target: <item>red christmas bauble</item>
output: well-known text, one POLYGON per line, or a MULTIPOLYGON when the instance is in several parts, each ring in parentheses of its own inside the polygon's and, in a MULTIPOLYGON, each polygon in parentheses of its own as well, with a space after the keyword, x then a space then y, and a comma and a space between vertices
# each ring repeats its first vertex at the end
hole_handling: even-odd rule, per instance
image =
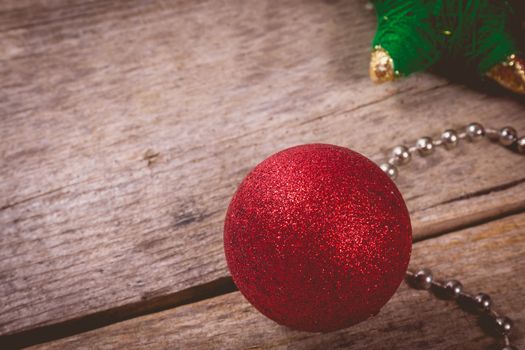
POLYGON ((360 322, 379 312, 380 308, 390 299, 404 278, 411 252, 411 228, 409 215, 404 201, 396 186, 380 168, 367 158, 346 148, 321 143, 294 147, 272 155, 253 169, 241 183, 230 204, 225 218, 224 239, 226 259, 235 284, 250 303, 266 316, 281 324, 300 330, 322 332, 340 329, 360 322))

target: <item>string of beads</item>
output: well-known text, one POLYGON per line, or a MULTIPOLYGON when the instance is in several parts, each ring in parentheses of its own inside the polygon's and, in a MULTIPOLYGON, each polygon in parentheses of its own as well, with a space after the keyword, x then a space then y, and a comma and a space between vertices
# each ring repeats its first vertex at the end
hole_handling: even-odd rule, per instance
MULTIPOLYGON (((521 154, 525 154, 525 137, 519 137, 515 129, 509 126, 499 129, 485 128, 479 123, 471 123, 461 130, 447 129, 442 133, 440 138, 435 140, 430 137, 423 137, 417 140, 414 146, 407 146, 401 145, 393 148, 390 159, 379 167, 394 181, 398 175, 398 167, 408 164, 411 160, 414 153, 424 157, 432 154, 437 146, 449 149, 456 147, 460 141, 465 139, 470 142, 476 142, 486 137, 490 140, 521 154)), ((493 302, 489 295, 484 293, 472 294, 465 292, 462 283, 454 279, 443 281, 435 280, 430 270, 425 268, 414 272, 409 270, 406 274, 406 280, 409 286, 418 289, 431 291, 439 297, 455 300, 489 321, 490 328, 496 330, 496 335, 503 340, 503 350, 517 350, 510 342, 510 334, 514 324, 511 319, 496 312, 493 308, 493 302)))
POLYGON ((457 146, 460 140, 466 139, 471 142, 476 142, 486 137, 492 141, 498 142, 503 146, 510 148, 519 153, 525 154, 525 136, 519 138, 515 129, 509 126, 499 129, 485 128, 479 123, 471 123, 462 130, 447 129, 442 133, 440 138, 435 140, 430 137, 423 137, 417 140, 416 145, 409 147, 402 145, 394 147, 391 154, 391 158, 387 162, 380 165, 381 169, 394 181, 398 175, 398 167, 407 164, 411 161, 413 153, 425 157, 430 155, 435 152, 436 147, 443 147, 446 149, 451 149, 457 146))

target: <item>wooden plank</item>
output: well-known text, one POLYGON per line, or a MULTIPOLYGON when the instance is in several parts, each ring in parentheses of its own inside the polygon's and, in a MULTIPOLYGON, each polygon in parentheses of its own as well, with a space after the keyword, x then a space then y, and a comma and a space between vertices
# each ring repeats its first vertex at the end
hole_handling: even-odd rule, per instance
MULTIPOLYGON (((55 0, 40 3, 5 1, 0 5, 0 73, 1 79, 0 114, 0 335, 7 335, 105 312, 130 314, 138 309, 146 311, 161 300, 175 304, 194 287, 219 280, 228 275, 222 252, 222 219, 229 200, 238 183, 253 165, 277 150, 300 143, 322 142, 346 145, 379 161, 390 146, 450 127, 457 127, 474 119, 492 125, 511 124, 524 132, 523 100, 489 90, 477 91, 425 73, 392 85, 373 86, 367 76, 368 51, 375 24, 374 16, 361 2, 292 0, 247 2, 185 1, 73 2, 55 0)), ((413 162, 411 171, 403 172, 399 183, 411 210, 416 239, 524 208, 525 177, 522 158, 494 145, 463 145, 449 154, 438 152, 434 157, 413 162)))
MULTIPOLYGON (((170 348, 193 349, 371 349, 493 349, 494 338, 484 335, 476 320, 476 316, 463 311, 453 302, 433 298, 428 292, 412 290, 404 284, 376 317, 348 329, 326 334, 316 334, 294 331, 278 325, 261 315, 237 292, 159 313, 145 316, 39 346, 33 349, 89 348, 164 349, 170 348)), ((485 291, 493 297, 496 309, 515 320, 516 335, 512 337, 518 347, 525 345, 522 335, 525 324, 525 315, 523 290, 525 286, 525 214, 520 214, 469 229, 416 243, 414 247, 411 266, 430 266, 437 276, 459 278, 470 292, 485 291)))

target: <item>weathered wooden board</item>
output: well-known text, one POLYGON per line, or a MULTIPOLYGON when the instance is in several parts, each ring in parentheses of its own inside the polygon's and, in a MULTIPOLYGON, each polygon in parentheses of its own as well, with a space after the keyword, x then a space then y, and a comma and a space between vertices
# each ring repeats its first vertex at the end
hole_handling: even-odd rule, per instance
MULTIPOLYGON (((40 346, 35 349, 88 348, 107 349, 114 348, 137 349, 141 348, 156 349, 180 348, 185 349, 365 349, 493 349, 494 338, 484 335, 475 315, 467 313, 451 302, 433 298, 428 292, 411 290, 404 284, 377 317, 345 330, 326 334, 313 334, 294 331, 278 325, 267 319, 247 303, 240 293, 236 292, 162 312, 145 316, 40 346)), ((458 278, 464 283, 467 290, 474 292, 485 291, 493 297, 496 309, 515 320, 516 334, 512 338, 518 347, 525 345, 523 329, 525 325, 524 293, 525 281, 525 214, 520 214, 469 229, 426 240, 415 244, 411 263, 411 267, 430 266, 437 276, 458 278)))
MULTIPOLYGON (((361 1, 325 1, 301 0, 271 1, 77 1, 3 1, 0 5, 0 229, 0 336, 111 311, 105 322, 111 322, 124 314, 182 302, 191 288, 228 276, 222 252, 222 219, 231 194, 250 167, 277 150, 300 143, 322 142, 346 145, 379 161, 391 146, 475 120, 497 126, 511 124, 523 132, 525 128, 524 100, 493 91, 476 90, 424 73, 398 83, 379 87, 371 84, 367 76, 368 51, 375 24, 374 16, 361 1)), ((524 159, 499 147, 481 144, 466 144, 447 154, 440 151, 434 157, 413 162, 411 171, 403 172, 399 183, 411 210, 416 238, 436 234, 525 208, 524 159)))

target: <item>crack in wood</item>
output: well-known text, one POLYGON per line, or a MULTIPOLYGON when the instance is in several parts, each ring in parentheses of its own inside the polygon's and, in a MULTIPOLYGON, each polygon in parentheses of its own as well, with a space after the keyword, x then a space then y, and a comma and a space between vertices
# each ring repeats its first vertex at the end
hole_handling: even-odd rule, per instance
POLYGON ((154 313, 183 305, 197 302, 202 300, 237 291, 237 289, 230 277, 222 277, 207 283, 167 295, 154 296, 147 294, 143 295, 141 301, 91 314, 78 318, 62 322, 35 328, 17 333, 0 336, 0 343, 3 349, 16 349, 66 337, 106 326, 112 324, 144 315, 154 313))
MULTIPOLYGON (((230 276, 225 276, 207 283, 185 289, 181 291, 165 295, 144 294, 139 302, 133 303, 91 314, 82 317, 11 334, 0 336, 0 344, 4 344, 8 349, 17 349, 67 337, 110 325, 115 323, 177 307, 216 297, 233 292, 238 290, 230 276)), ((437 233, 433 235, 415 239, 414 243, 428 240, 469 227, 474 227, 521 213, 525 213, 525 207, 521 209, 486 218, 466 225, 460 225, 437 233)))
POLYGON ((490 194, 491 193, 504 191, 510 189, 519 185, 525 182, 525 178, 521 178, 507 183, 495 186, 482 189, 481 190, 469 193, 443 201, 433 205, 420 209, 420 211, 424 211, 430 209, 443 205, 461 201, 490 194))
MULTIPOLYGON (((405 89, 400 89, 391 94, 390 94, 379 99, 374 99, 368 102, 360 104, 352 108, 344 110, 338 111, 329 112, 307 120, 299 123, 296 126, 300 126, 332 116, 337 115, 347 114, 373 105, 382 103, 383 102, 399 95, 413 91, 415 87, 410 87, 405 89)), ((449 86, 452 83, 447 82, 445 83, 436 85, 424 90, 418 90, 414 93, 419 94, 423 94, 432 91, 437 90, 441 88, 449 86)))

